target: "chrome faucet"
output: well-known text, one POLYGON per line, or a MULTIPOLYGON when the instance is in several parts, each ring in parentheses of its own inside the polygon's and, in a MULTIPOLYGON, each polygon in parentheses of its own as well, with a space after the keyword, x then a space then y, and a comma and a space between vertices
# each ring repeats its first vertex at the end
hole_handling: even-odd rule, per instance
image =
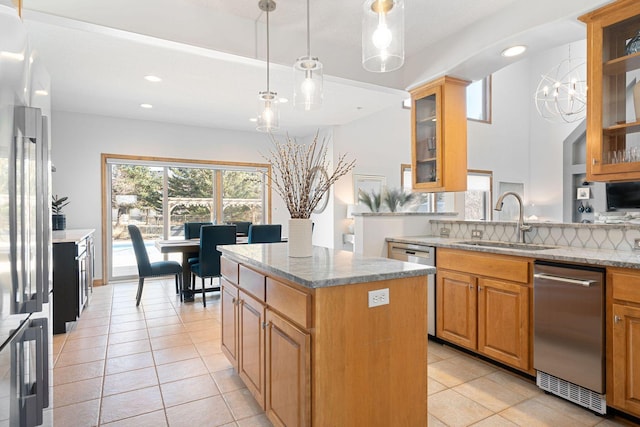
POLYGON ((506 196, 511 195, 517 199, 519 207, 519 211, 518 226, 517 230, 519 231, 518 236, 518 243, 525 243, 525 232, 529 231, 531 230, 531 226, 524 223, 523 211, 524 211, 522 199, 518 193, 511 191, 507 191, 500 196, 497 201, 495 208, 496 211, 501 211, 503 206, 503 201, 506 196))

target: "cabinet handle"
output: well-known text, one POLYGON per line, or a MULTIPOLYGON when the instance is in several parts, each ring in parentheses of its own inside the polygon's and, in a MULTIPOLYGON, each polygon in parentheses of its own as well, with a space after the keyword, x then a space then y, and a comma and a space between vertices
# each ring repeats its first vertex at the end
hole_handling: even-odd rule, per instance
POLYGON ((479 285, 477 290, 478 290, 479 293, 483 288, 480 286, 479 285))
POLYGON ((618 323, 622 320, 620 316, 614 315, 614 323, 618 323))
POLYGON ((474 286, 473 285, 469 285, 469 289, 472 290, 474 289, 474 286))
POLYGON ((267 322, 263 322, 262 324, 262 328, 265 329, 268 325, 268 323, 267 322))
POLYGON ((593 158, 592 159, 592 165, 596 165, 598 162, 598 161, 595 157, 593 158))
POLYGON ((234 296, 232 299, 232 304, 236 305, 237 304, 237 300, 234 296))

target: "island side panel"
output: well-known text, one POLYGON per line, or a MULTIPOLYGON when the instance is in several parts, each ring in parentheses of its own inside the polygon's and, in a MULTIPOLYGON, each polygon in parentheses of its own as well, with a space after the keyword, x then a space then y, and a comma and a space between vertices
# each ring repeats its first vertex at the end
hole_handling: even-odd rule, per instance
POLYGON ((314 310, 313 357, 313 426, 344 425, 380 426, 399 425, 427 425, 427 276, 415 277, 322 288, 316 288, 314 310), (368 291, 389 288, 389 305, 368 308, 368 291))

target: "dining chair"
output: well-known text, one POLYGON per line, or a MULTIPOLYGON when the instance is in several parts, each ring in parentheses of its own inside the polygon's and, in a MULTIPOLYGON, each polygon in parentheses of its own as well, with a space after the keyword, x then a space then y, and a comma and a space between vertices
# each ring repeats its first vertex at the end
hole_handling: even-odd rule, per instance
MULTIPOLYGON (((213 225, 213 222, 184 222, 184 236, 185 240, 200 238, 200 231, 202 226, 207 225, 213 225)), ((192 257, 188 258, 188 262, 190 266, 198 262, 198 255, 194 252, 192 257)))
POLYGON ((191 266, 192 278, 191 283, 192 291, 196 293, 196 276, 201 278, 202 286, 203 305, 206 307, 206 291, 219 291, 221 286, 206 288, 204 278, 212 278, 221 276, 220 265, 221 252, 216 249, 216 245, 232 244, 236 243, 236 225, 209 225, 201 227, 200 236, 200 242, 199 261, 191 266))
POLYGON ((252 223, 253 222, 247 221, 230 221, 226 224, 235 225, 237 229, 236 230, 238 236, 248 236, 248 232, 249 228, 252 223))
POLYGON ((159 261, 150 263, 148 255, 142 236, 138 227, 134 225, 128 225, 128 229, 132 242, 137 262, 139 278, 136 299, 136 306, 139 306, 141 298, 145 278, 150 277, 156 277, 172 275, 175 276, 176 293, 180 295, 182 301, 182 294, 180 291, 182 287, 182 267, 177 261, 159 261))
POLYGON ((281 231, 282 227, 281 224, 253 224, 249 226, 248 239, 248 244, 257 243, 266 243, 281 242, 281 231))

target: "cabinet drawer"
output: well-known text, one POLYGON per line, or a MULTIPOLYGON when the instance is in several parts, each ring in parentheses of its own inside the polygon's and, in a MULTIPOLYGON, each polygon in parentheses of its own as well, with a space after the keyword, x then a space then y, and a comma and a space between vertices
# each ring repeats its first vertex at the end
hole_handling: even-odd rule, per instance
POLYGON ((311 328, 311 295, 296 289, 280 282, 269 277, 266 280, 266 301, 268 305, 306 329, 311 328))
POLYGON ((528 259, 516 257, 511 257, 499 255, 474 253, 469 251, 464 251, 448 249, 438 249, 436 256, 436 264, 437 268, 441 268, 465 272, 476 275, 485 276, 517 282, 524 283, 529 283, 530 273, 530 263, 528 259))
POLYGON ((640 303, 640 275, 631 273, 628 274, 623 272, 615 271, 610 272, 609 280, 612 286, 612 293, 613 299, 636 303, 640 303))
POLYGON ((238 263, 230 260, 224 257, 221 257, 221 274, 229 281, 234 284, 238 284, 238 263))
POLYGON ((242 265, 239 265, 239 286, 246 291, 251 294, 255 297, 262 301, 265 301, 265 276, 242 265))

